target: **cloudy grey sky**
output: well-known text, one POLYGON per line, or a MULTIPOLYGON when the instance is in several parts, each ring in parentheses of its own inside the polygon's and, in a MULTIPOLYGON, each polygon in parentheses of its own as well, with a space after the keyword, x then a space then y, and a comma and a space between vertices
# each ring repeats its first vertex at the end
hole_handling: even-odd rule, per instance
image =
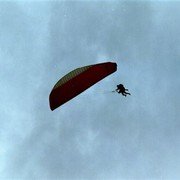
POLYGON ((0 179, 21 179, 136 179, 180 179, 180 97, 179 93, 180 85, 180 18, 180 2, 148 1, 110 1, 83 1, 75 2, 71 1, 37 2, 11 1, 13 2, 1 1, 0 6, 0 118, 0 179), (107 61, 117 62, 119 70, 63 106, 52 112, 49 107, 49 93, 60 77, 77 67, 107 61), (104 92, 113 90, 118 83, 124 83, 133 95, 125 98, 117 94, 104 92))

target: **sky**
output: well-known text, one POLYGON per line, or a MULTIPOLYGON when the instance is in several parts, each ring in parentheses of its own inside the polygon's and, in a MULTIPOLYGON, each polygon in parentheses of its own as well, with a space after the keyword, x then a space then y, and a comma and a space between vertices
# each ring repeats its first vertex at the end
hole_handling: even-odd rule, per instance
POLYGON ((89 180, 98 179, 180 179, 180 110, 180 97, 179 93, 180 85, 180 20, 180 2, 175 1, 70 1, 0 1, 0 117, 0 179, 85 179, 89 180), (68 72, 78 67, 109 61, 117 63, 118 67, 117 71, 53 112, 49 107, 49 95, 55 83, 68 72), (127 97, 108 92, 114 90, 119 83, 123 83, 132 95, 127 97))

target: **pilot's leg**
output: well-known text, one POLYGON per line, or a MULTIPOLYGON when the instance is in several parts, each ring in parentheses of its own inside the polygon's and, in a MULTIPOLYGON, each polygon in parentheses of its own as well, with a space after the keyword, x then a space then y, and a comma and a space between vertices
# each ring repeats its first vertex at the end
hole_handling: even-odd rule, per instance
POLYGON ((130 93, 126 92, 125 91, 126 94, 131 95, 130 93))

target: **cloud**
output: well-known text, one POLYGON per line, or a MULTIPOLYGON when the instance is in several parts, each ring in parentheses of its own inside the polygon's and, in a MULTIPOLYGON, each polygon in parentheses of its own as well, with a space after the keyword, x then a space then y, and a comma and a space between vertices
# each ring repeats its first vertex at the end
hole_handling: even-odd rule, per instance
POLYGON ((69 2, 20 2, 0 2, 0 21, 1 28, 0 35, 0 59, 4 59, 0 63, 3 68, 0 72, 2 88, 0 90, 1 105, 0 110, 1 123, 0 138, 0 174, 0 178, 43 179, 123 179, 168 178, 179 179, 179 147, 178 139, 179 97, 178 93, 179 87, 179 74, 178 70, 179 60, 179 41, 178 30, 180 25, 178 19, 178 3, 134 2, 69 2), (48 97, 51 89, 58 79, 70 71, 77 67, 110 60, 118 62, 118 71, 82 94, 53 112, 49 110, 48 97), (133 95, 127 98, 112 94, 107 94, 103 90, 112 90, 119 82, 123 82, 133 95))

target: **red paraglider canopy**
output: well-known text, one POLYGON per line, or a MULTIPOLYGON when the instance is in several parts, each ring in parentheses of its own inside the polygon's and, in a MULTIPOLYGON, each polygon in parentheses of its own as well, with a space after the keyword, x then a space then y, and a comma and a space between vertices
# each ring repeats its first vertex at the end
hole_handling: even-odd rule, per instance
POLYGON ((49 97, 50 105, 51 110, 53 110, 70 100, 84 91, 96 83, 117 70, 117 64, 112 62, 106 62, 104 63, 96 64, 78 68, 72 71, 59 80, 54 87, 51 92, 49 97))

